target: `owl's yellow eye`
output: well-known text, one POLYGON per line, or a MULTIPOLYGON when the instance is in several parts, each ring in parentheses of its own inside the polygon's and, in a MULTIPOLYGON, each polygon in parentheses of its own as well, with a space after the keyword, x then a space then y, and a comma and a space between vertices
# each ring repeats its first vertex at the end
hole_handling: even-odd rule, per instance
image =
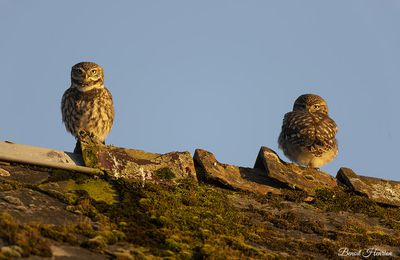
POLYGON ((93 69, 92 68, 91 73, 95 75, 96 73, 97 75, 97 70, 93 69))
POLYGON ((314 109, 319 109, 321 107, 318 105, 314 105, 314 109))

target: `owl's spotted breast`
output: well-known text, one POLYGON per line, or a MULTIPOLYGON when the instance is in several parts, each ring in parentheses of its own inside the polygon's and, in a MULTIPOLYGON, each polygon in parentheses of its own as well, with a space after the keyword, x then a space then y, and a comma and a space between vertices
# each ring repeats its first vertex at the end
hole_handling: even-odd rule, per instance
POLYGON ((68 131, 77 138, 80 131, 85 131, 94 135, 99 141, 104 142, 106 137, 111 130, 114 118, 114 112, 112 95, 105 87, 93 89, 89 91, 84 92, 72 87, 65 91, 63 96, 61 105, 63 122, 64 122, 67 130, 68 131))

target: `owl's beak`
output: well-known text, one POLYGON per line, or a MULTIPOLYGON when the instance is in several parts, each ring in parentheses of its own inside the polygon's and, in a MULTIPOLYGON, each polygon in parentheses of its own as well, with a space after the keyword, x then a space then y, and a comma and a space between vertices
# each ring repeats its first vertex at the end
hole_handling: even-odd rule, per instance
POLYGON ((88 74, 85 74, 83 81, 86 83, 87 82, 89 82, 89 78, 90 78, 88 74))

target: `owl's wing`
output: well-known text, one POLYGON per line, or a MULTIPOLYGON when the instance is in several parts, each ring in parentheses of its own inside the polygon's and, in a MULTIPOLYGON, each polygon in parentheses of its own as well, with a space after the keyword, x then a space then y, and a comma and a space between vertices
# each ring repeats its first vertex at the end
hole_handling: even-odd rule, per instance
POLYGON ((315 126, 315 138, 313 146, 316 149, 329 150, 335 147, 336 145, 336 141, 335 137, 338 130, 336 123, 328 116, 318 116, 317 114, 317 118, 315 126))
POLYGON ((315 138, 315 128, 314 121, 310 114, 305 112, 299 111, 292 112, 286 113, 284 117, 282 126, 281 137, 292 144, 300 146, 310 146, 314 144, 315 138))
POLYGON ((114 121, 115 111, 114 112, 113 98, 111 93, 107 88, 103 88, 105 89, 106 97, 107 101, 108 99, 109 109, 109 113, 108 115, 110 119, 111 123, 111 125, 112 125, 114 121))
POLYGON ((336 147, 337 145, 335 137, 336 136, 337 128, 336 124, 328 115, 317 113, 310 114, 310 113, 302 111, 293 111, 285 114, 283 121, 282 130, 280 138, 284 139, 285 141, 297 146, 306 148, 316 156, 322 155, 323 153, 336 147))
POLYGON ((74 88, 68 88, 64 93, 62 97, 61 104, 62 120, 64 123, 68 121, 68 118, 66 118, 71 116, 74 105, 73 103, 74 97, 75 95, 76 97, 76 89, 74 88))

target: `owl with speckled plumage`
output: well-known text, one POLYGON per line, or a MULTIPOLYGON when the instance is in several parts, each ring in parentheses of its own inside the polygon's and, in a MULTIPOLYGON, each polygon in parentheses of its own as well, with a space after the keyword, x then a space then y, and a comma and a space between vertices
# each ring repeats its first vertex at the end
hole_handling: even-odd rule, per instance
POLYGON ((305 94, 297 98, 293 107, 293 111, 286 113, 284 117, 281 132, 278 140, 279 146, 290 160, 300 165, 312 168, 318 168, 333 160, 338 155, 338 146, 336 138, 336 134, 338 130, 337 126, 334 120, 329 117, 327 104, 323 98, 317 95, 311 94, 305 94))
MULTIPOLYGON (((104 77, 103 68, 97 64, 92 62, 80 62, 72 67, 71 72, 71 86, 64 92, 61 103, 62 120, 67 130, 78 140, 82 132, 89 134, 95 141, 105 144, 105 140, 113 125, 114 115, 113 99, 111 94, 104 84, 104 77)), ((74 152, 80 152, 79 141, 74 152)))

